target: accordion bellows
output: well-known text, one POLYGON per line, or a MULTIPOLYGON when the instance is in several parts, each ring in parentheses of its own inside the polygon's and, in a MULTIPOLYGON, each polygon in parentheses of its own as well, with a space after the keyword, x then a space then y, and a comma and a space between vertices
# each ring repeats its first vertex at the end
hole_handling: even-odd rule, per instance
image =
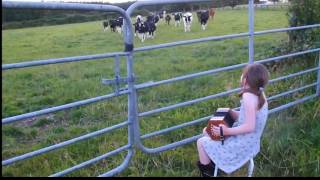
POLYGON ((211 130, 213 126, 218 126, 221 124, 223 124, 227 126, 228 127, 232 127, 233 124, 235 120, 231 117, 230 112, 231 109, 229 108, 218 108, 216 112, 214 114, 210 119, 208 122, 207 126, 206 131, 211 138, 211 139, 216 140, 220 140, 220 135, 214 135, 211 130))

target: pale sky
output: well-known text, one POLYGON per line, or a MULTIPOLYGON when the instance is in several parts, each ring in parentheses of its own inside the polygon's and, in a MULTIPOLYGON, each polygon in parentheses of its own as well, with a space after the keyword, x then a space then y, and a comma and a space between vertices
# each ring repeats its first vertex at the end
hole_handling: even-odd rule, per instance
MULTIPOLYGON (((135 0, 43 0, 46 2, 52 2, 56 1, 57 2, 61 1, 68 2, 88 2, 92 1, 97 2, 102 2, 115 3, 119 3, 131 1, 137 1, 135 0)), ((41 0, 5 0, 8 1, 17 1, 32 2, 41 2, 41 0)))

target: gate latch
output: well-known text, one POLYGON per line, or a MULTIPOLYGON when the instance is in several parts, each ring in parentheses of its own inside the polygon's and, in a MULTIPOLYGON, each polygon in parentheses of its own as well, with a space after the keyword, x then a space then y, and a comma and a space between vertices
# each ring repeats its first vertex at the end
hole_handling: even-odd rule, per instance
POLYGON ((120 67, 119 56, 116 56, 115 59, 115 78, 113 79, 102 79, 101 83, 105 85, 113 85, 114 87, 114 93, 118 95, 120 91, 123 91, 128 89, 127 87, 123 88, 120 88, 120 85, 123 84, 127 84, 129 82, 133 82, 135 78, 134 79, 134 74, 132 77, 128 78, 127 77, 123 78, 120 75, 120 67))

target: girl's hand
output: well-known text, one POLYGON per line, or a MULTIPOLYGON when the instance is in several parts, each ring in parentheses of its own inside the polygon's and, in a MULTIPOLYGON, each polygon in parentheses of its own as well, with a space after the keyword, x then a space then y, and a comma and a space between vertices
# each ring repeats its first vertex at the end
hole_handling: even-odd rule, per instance
POLYGON ((220 136, 220 127, 222 127, 223 133, 224 136, 229 134, 229 130, 231 129, 226 126, 222 124, 220 124, 218 128, 218 126, 213 126, 212 130, 211 128, 212 133, 213 133, 218 136, 220 136))

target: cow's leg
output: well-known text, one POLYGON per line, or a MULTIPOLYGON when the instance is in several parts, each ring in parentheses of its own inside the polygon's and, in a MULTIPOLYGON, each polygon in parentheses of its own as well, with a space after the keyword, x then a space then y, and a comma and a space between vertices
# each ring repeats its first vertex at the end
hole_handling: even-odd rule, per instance
POLYGON ((146 39, 147 34, 145 32, 143 35, 143 43, 146 39))
POLYGON ((141 33, 138 33, 138 37, 142 43, 142 38, 143 38, 141 33))
POLYGON ((141 42, 144 42, 144 33, 139 33, 140 38, 141 42))
POLYGON ((137 36, 139 37, 137 38, 141 40, 141 34, 139 32, 137 36))
POLYGON ((122 32, 122 28, 121 27, 117 27, 117 31, 120 35, 122 32))

